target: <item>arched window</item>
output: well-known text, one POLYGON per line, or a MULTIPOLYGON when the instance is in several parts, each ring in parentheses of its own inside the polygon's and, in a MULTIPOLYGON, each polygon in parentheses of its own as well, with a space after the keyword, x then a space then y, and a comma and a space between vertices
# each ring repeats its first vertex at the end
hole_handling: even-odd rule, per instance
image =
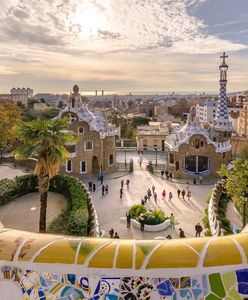
POLYGON ((84 128, 83 127, 79 127, 78 129, 78 133, 81 134, 85 133, 84 132, 84 128))
POLYGON ((197 139, 195 142, 195 148, 198 149, 199 149, 200 145, 200 141, 197 139))

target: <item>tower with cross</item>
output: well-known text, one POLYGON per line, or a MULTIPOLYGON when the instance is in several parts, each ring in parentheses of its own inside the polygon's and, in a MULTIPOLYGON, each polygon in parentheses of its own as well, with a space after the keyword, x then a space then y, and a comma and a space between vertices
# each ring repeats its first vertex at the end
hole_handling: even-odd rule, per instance
POLYGON ((214 122, 213 121, 215 132, 216 132, 215 139, 221 142, 230 139, 231 133, 233 130, 233 126, 228 113, 227 100, 226 88, 227 84, 227 74, 228 66, 226 63, 226 58, 229 58, 228 57, 225 52, 219 57, 222 58, 222 62, 220 66, 219 65, 220 75, 219 85, 220 84, 219 98, 217 102, 217 107, 216 116, 214 122))

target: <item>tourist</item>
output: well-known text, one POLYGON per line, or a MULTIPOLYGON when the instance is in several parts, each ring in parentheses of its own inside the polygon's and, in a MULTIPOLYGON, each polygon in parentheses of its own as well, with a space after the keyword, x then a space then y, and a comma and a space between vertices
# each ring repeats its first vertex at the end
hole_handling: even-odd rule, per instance
POLYGON ((183 230, 181 229, 183 228, 179 228, 179 238, 185 238, 186 237, 183 230))
POLYGON ((191 196, 191 192, 192 191, 188 190, 187 195, 188 201, 190 201, 191 196))
POLYGON ((151 196, 152 194, 150 188, 148 188, 147 192, 148 200, 150 201, 151 196))
POLYGON ((172 192, 169 192, 169 197, 168 201, 171 201, 173 197, 172 192))
POLYGON ((178 188, 177 191, 178 199, 180 199, 181 190, 178 188))
POLYGON ((123 193, 123 189, 121 187, 120 192, 120 199, 122 199, 123 193))
POLYGON ((183 200, 185 200, 185 195, 186 193, 184 189, 183 189, 181 193, 182 193, 183 200))
POLYGON ((124 185, 124 180, 121 180, 121 189, 123 189, 124 185))
POLYGON ((144 199, 145 204, 147 204, 148 196, 146 195, 145 194, 144 199))
POLYGON ((92 191, 92 182, 88 182, 89 190, 90 191, 92 191))
POLYGON ((143 205, 144 207, 145 203, 144 199, 141 199, 141 205, 143 205))
POLYGON ((105 191, 107 195, 108 193, 108 185, 105 185, 105 191))
POLYGON ((164 172, 164 170, 161 170, 161 178, 163 178, 164 172))
POLYGON ((173 177, 172 173, 169 173, 170 182, 171 180, 172 182, 172 175, 173 177))
POLYGON ((163 189, 162 196, 162 200, 165 201, 166 195, 165 189, 164 191, 163 189))
POLYGON ((127 224, 127 228, 130 228, 131 220, 131 216, 129 210, 127 213, 126 211, 127 224))
POLYGON ((165 172, 166 178, 168 181, 169 179, 169 172, 167 171, 165 172))
POLYGON ((153 195, 155 191, 155 186, 153 184, 152 189, 153 195))
POLYGON ((127 190, 128 188, 129 190, 129 184, 130 182, 128 178, 126 181, 127 190))
POLYGON ((166 238, 167 239, 172 239, 171 235, 167 235, 166 238))
POLYGON ((144 224, 145 226, 144 222, 144 218, 143 214, 141 214, 139 219, 140 221, 140 227, 141 231, 144 231, 144 224))
POLYGON ((104 184, 103 186, 102 184, 102 196, 104 196, 105 188, 104 184))
POLYGON ((110 239, 111 238, 113 238, 114 234, 114 232, 113 227, 109 232, 110 239))
POLYGON ((101 186, 103 183, 103 181, 104 177, 102 173, 100 176, 101 186))
POLYGON ((117 232, 116 231, 113 238, 116 239, 120 239, 120 238, 117 232))
POLYGON ((173 213, 171 213, 170 218, 170 224, 173 230, 174 228, 175 230, 175 215, 174 217, 173 213))
POLYGON ((200 174, 199 179, 199 183, 202 184, 203 182, 203 178, 200 174))
POLYGON ((155 192, 153 196, 154 196, 154 200, 157 205, 157 193, 155 192))
POLYGON ((96 185, 97 184, 93 183, 93 192, 97 191, 96 190, 96 185))
POLYGON ((203 230, 202 225, 201 227, 200 223, 199 223, 195 225, 195 230, 196 234, 195 235, 196 237, 200 237, 201 233, 203 230))

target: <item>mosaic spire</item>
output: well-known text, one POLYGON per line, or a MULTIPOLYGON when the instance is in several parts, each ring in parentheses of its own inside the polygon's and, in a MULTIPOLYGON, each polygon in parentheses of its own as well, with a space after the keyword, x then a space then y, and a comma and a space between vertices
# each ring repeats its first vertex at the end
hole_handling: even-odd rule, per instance
POLYGON ((226 131, 232 131, 233 129, 232 123, 230 120, 228 112, 227 103, 226 87, 227 83, 227 75, 228 65, 227 65, 225 60, 228 56, 224 52, 222 56, 219 57, 223 59, 222 63, 219 67, 220 73, 220 79, 219 84, 220 82, 220 87, 219 98, 217 104, 217 111, 215 119, 215 127, 217 130, 226 131))

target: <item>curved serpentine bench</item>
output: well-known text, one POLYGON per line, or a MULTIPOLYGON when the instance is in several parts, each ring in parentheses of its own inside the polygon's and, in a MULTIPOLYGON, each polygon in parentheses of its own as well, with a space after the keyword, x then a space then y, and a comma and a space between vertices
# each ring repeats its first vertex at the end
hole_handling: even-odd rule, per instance
MULTIPOLYGON (((163 296, 172 297, 167 299, 185 299, 199 299, 241 299, 240 295, 248 295, 248 233, 229 236, 208 238, 194 238, 167 240, 130 240, 82 237, 73 237, 45 234, 39 234, 9 229, 0 229, 0 295, 8 292, 4 285, 5 281, 12 282, 21 288, 23 299, 51 299, 89 299, 99 295, 111 295, 112 299, 117 299, 126 295, 130 293, 137 297, 133 299, 158 299, 163 296), (76 297, 69 298, 69 292, 76 297)), ((15 296, 15 300, 20 299, 15 296)))

